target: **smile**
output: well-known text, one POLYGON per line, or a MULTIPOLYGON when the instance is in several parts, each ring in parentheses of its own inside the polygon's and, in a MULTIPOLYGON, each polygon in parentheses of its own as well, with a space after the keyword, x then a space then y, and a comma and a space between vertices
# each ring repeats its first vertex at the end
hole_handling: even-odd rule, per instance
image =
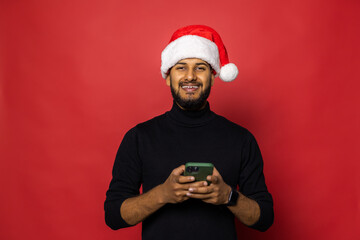
POLYGON ((183 85, 182 84, 181 89, 187 93, 192 94, 196 92, 199 88, 199 85, 183 85))
POLYGON ((198 86, 192 86, 186 85, 188 86, 183 86, 180 88, 187 89, 196 89, 200 87, 198 86))

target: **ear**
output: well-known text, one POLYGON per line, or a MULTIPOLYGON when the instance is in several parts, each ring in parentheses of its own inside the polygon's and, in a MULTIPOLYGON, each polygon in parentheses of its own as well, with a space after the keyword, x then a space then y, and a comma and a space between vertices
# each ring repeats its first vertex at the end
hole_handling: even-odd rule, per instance
POLYGON ((214 82, 215 78, 215 75, 213 74, 211 74, 211 86, 213 86, 215 81, 214 82))
POLYGON ((167 86, 170 86, 170 73, 166 78, 166 80, 165 78, 167 86))

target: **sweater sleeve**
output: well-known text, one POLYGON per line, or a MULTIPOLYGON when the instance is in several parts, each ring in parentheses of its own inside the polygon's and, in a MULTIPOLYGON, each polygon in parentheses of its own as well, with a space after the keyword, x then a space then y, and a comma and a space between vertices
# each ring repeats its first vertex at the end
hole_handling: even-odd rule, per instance
POLYGON ((139 190, 142 180, 141 168, 142 170, 141 162, 137 150, 137 140, 135 128, 134 128, 127 132, 122 141, 118 150, 113 167, 112 174, 112 179, 110 183, 109 188, 106 193, 106 199, 104 204, 105 216, 105 222, 111 229, 115 230, 131 226, 125 222, 120 213, 120 208, 123 202, 128 198, 139 195, 139 190))
POLYGON ((271 194, 268 192, 263 172, 263 161, 259 147, 255 139, 251 133, 249 133, 249 137, 247 141, 244 145, 242 152, 242 156, 241 171, 239 181, 239 191, 246 196, 254 200, 259 204, 260 210, 260 219, 253 225, 249 227, 261 231, 265 231, 272 225, 274 220, 273 201, 271 194))

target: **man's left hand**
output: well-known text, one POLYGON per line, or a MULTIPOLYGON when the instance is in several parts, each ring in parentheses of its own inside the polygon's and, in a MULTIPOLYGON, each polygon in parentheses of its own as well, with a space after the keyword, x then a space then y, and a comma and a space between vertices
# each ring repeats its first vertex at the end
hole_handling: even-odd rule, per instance
POLYGON ((207 180, 211 182, 212 183, 208 186, 206 181, 204 181, 204 186, 202 187, 196 187, 189 188, 189 192, 191 192, 186 195, 191 198, 200 199, 205 202, 217 205, 223 204, 227 204, 228 202, 228 198, 230 194, 231 190, 231 187, 224 182, 220 174, 214 166, 213 175, 211 175, 207 176, 207 180))

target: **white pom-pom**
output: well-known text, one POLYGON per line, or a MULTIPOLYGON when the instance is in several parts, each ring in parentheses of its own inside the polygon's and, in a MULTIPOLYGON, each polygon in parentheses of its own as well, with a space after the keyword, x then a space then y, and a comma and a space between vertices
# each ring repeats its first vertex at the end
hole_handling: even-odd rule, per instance
POLYGON ((235 64, 231 63, 229 63, 221 67, 220 74, 219 78, 225 82, 230 82, 236 79, 236 78, 238 74, 238 70, 235 64))

